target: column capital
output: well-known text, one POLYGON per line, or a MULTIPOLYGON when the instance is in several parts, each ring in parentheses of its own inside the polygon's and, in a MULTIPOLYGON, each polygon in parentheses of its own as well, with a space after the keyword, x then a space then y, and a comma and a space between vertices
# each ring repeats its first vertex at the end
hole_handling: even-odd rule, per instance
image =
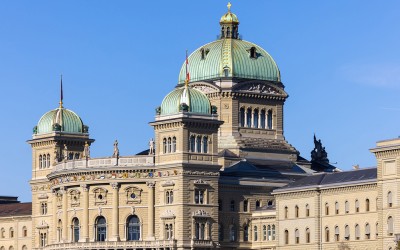
POLYGON ((119 187, 119 183, 117 182, 111 182, 110 185, 111 185, 113 189, 117 189, 118 191, 119 187))
POLYGON ((90 188, 89 189, 89 185, 85 184, 81 184, 80 187, 81 187, 83 192, 88 192, 90 188))
POLYGON ((154 188, 155 186, 155 182, 148 182, 146 183, 148 187, 149 188, 154 188))
POLYGON ((67 192, 67 188, 63 186, 61 188, 60 186, 60 191, 58 191, 62 194, 68 193, 67 192))

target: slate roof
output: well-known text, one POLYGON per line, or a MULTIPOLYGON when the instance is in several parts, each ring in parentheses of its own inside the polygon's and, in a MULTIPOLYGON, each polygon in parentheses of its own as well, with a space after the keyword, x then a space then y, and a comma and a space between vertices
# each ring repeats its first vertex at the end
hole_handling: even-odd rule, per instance
POLYGON ((19 203, 5 204, 1 204, 0 207, 0 217, 20 216, 25 215, 31 215, 32 213, 32 203, 30 202, 28 203, 19 203))
POLYGON ((280 191, 293 189, 304 188, 315 186, 320 186, 320 187, 332 185, 339 184, 351 183, 359 181, 376 181, 377 175, 377 168, 369 168, 367 169, 363 169, 350 171, 331 173, 318 174, 311 176, 309 176, 289 184, 281 188, 274 190, 276 191, 280 191))
POLYGON ((241 150, 246 151, 261 150, 269 152, 282 152, 297 153, 297 150, 290 144, 285 141, 281 140, 270 139, 258 138, 243 138, 239 140, 239 145, 241 146, 241 150))

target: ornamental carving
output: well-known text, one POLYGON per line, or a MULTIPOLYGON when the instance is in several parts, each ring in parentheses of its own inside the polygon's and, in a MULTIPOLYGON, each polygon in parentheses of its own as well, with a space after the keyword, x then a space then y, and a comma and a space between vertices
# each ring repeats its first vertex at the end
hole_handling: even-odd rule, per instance
POLYGON ((75 190, 70 191, 70 198, 71 206, 76 207, 80 205, 80 191, 73 189, 75 190))
POLYGON ((206 85, 197 85, 193 86, 193 88, 199 90, 204 93, 218 92, 219 90, 206 85))
POLYGON ((201 179, 197 179, 199 180, 195 180, 194 183, 194 184, 201 185, 207 185, 209 184, 205 181, 201 179))
POLYGON ((102 188, 97 188, 93 190, 95 201, 95 205, 103 205, 107 204, 107 190, 102 188))
POLYGON ((269 85, 260 83, 251 83, 240 86, 235 90, 237 91, 242 91, 258 93, 263 94, 279 94, 277 95, 283 94, 277 89, 269 85))
POLYGON ((139 204, 141 201, 141 197, 142 189, 141 189, 137 187, 128 187, 125 189, 126 203, 127 204, 139 204))
POLYGON ((204 210, 198 210, 192 213, 193 217, 210 217, 209 213, 208 213, 204 210))
POLYGON ((169 210, 166 210, 161 216, 162 219, 174 219, 176 217, 173 211, 169 210))

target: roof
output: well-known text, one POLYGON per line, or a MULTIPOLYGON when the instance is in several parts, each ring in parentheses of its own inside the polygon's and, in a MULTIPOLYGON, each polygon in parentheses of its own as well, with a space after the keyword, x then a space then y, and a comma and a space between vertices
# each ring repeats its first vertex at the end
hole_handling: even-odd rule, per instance
POLYGON ((186 104, 188 107, 188 112, 193 113, 203 114, 207 114, 211 115, 211 105, 209 100, 207 96, 199 90, 195 89, 191 87, 183 86, 185 87, 179 87, 170 92, 163 100, 161 106, 161 115, 166 115, 177 114, 181 112, 183 108, 181 104, 186 104))
POLYGON ((82 121, 80 117, 74 112, 70 110, 63 108, 57 108, 46 113, 41 117, 36 128, 35 134, 39 134, 50 133, 54 131, 60 131, 70 133, 84 133, 84 126, 82 121), (57 129, 55 126, 57 124, 62 127, 57 129))
POLYGON ((19 203, 5 204, 1 204, 0 207, 0 217, 20 216, 25 215, 31 215, 32 213, 32 203, 30 202, 28 203, 19 203))
POLYGON ((239 142, 239 146, 240 145, 242 150, 249 151, 256 149, 258 150, 262 150, 270 152, 282 152, 297 153, 297 150, 290 144, 283 140, 270 139, 260 138, 241 138, 239 142))
POLYGON ((289 184, 283 187, 276 190, 274 190, 278 192, 282 192, 285 190, 297 190, 301 188, 314 187, 320 187, 336 185, 352 184, 356 182, 376 181, 377 175, 377 168, 369 168, 367 169, 363 169, 350 171, 330 173, 319 174, 307 177, 304 178, 289 184))
MULTIPOLYGON (((274 81, 280 81, 280 73, 277 65, 271 56, 261 47, 251 42, 235 39, 225 38, 203 45, 193 52, 188 58, 188 71, 190 74, 190 82, 194 82, 210 80, 228 77, 274 81), (250 55, 250 51, 253 47, 255 50, 255 56, 253 59, 250 55)), ((184 83, 186 76, 186 60, 181 67, 178 83, 184 83)))

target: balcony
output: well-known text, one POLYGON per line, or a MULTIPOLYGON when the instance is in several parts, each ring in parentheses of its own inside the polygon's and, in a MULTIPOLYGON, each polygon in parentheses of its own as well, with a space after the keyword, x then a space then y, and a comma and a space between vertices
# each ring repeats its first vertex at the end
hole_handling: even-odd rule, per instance
MULTIPOLYGON (((130 249, 154 248, 158 249, 163 248, 175 249, 177 245, 176 240, 156 240, 154 241, 129 241, 123 242, 119 241, 115 242, 108 241, 100 242, 89 242, 67 243, 53 244, 40 249, 50 250, 67 250, 88 249, 99 249, 103 250, 126 249, 132 250, 130 249)), ((35 248, 35 250, 39 250, 40 248, 35 248)))
POLYGON ((212 241, 213 240, 202 240, 192 239, 191 245, 192 247, 207 248, 213 248, 214 246, 214 245, 212 241))

